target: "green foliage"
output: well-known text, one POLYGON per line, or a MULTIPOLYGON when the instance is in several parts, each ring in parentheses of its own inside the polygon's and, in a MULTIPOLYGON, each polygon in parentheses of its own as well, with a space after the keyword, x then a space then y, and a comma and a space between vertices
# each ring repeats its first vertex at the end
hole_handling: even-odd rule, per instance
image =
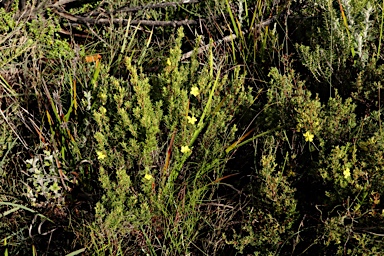
MULTIPOLYGON (((17 139, 10 128, 6 121, 7 120, 1 119, 0 124, 1 129, 0 132, 0 158, 2 159, 0 162, 0 177, 5 178, 3 177, 7 176, 6 168, 9 163, 10 159, 9 156, 11 153, 13 148, 16 144, 17 139)), ((10 111, 5 111, 4 117, 5 115, 9 118, 13 115, 8 112, 10 111)))
POLYGON ((53 153, 46 151, 42 155, 26 160, 27 166, 27 170, 29 178, 26 181, 30 184, 26 184, 28 189, 27 196, 31 201, 31 205, 35 207, 47 207, 52 204, 57 207, 62 207, 65 203, 65 199, 63 194, 64 190, 59 184, 61 183, 60 179, 60 175, 58 173, 58 167, 55 161, 58 158, 57 153, 53 153), (39 200, 39 196, 44 199, 39 200))
MULTIPOLYGON (((61 29, 56 20, 49 16, 39 16, 29 22, 14 19, 15 11, 7 13, 1 8, 2 32, 0 38, 1 56, 0 54, 1 118, 1 160, 0 164, 1 174, 0 186, 1 190, 1 212, 13 212, 9 215, 15 222, 4 222, 0 231, 2 235, 1 239, 7 238, 7 242, 12 246, 11 254, 28 254, 43 234, 50 231, 45 223, 42 229, 44 220, 39 220, 37 211, 20 211, 26 207, 37 209, 41 213, 55 220, 55 225, 66 225, 68 214, 67 208, 72 202, 69 191, 78 184, 73 173, 78 172, 76 163, 79 159, 76 131, 75 100, 73 85, 72 72, 64 72, 65 69, 74 68, 73 62, 75 52, 67 41, 59 39, 57 32, 61 29), (11 210, 9 204, 19 205, 11 210)), ((65 239, 52 242, 66 247, 65 239)), ((67 226, 62 232, 67 233, 71 228, 67 226)), ((79 130, 83 130, 81 125, 79 130)))
MULTIPOLYGON (((147 8, 127 14, 120 12, 114 17, 120 19, 166 21, 203 18, 200 28, 190 26, 191 31, 181 29, 124 25, 117 24, 77 27, 88 38, 73 36, 67 39, 62 33, 69 25, 51 10, 43 10, 32 18, 15 19, 18 13, 16 0, 10 12, 0 9, 0 208, 0 215, 5 221, 0 224, 1 244, 9 254, 20 255, 57 252, 57 247, 72 255, 85 252, 91 255, 220 255, 224 254, 265 255, 333 255, 382 255, 384 250, 382 243, 384 147, 381 119, 381 89, 384 66, 382 62, 383 3, 372 0, 263 1, 259 0, 219 1, 214 0, 162 8, 147 8), (194 47, 192 58, 182 55, 194 47)), ((93 2, 65 8, 74 15, 92 11, 115 10, 125 5, 133 7, 158 2, 134 1, 93 2)))
MULTIPOLYGON (((279 40, 279 36, 277 30, 277 24, 271 25, 273 18, 271 15, 275 9, 275 3, 272 1, 250 0, 229 1, 221 1, 226 5, 222 7, 228 13, 230 25, 230 31, 234 39, 235 37, 239 40, 232 40, 231 43, 232 51, 231 56, 234 63, 244 63, 249 71, 253 73, 254 71, 253 77, 259 79, 266 79, 265 75, 269 72, 261 66, 254 64, 261 62, 268 66, 269 66, 269 62, 276 58, 275 55, 280 56, 283 45, 279 40)), ((280 12, 286 8, 284 3, 277 11, 280 12)))
POLYGON ((327 205, 319 208, 321 224, 324 233, 323 238, 329 248, 337 248, 338 255, 347 254, 375 254, 383 250, 377 241, 381 239, 373 228, 367 227, 367 223, 378 223, 382 221, 381 211, 376 209, 380 203, 379 198, 382 190, 379 184, 381 181, 382 159, 381 125, 380 112, 373 109, 380 109, 380 79, 376 75, 381 73, 382 67, 378 65, 376 52, 377 48, 380 29, 373 25, 375 20, 379 21, 381 8, 373 8, 378 4, 371 1, 341 1, 342 6, 338 8, 330 5, 325 1, 318 6, 330 12, 324 13, 324 26, 318 28, 318 36, 312 42, 312 47, 300 45, 304 62, 317 80, 328 81, 334 91, 334 97, 329 98, 327 105, 318 112, 321 129, 317 135, 316 162, 312 173, 313 179, 323 179, 321 200, 327 205), (341 89, 344 100, 338 93, 337 89, 341 89))
POLYGON ((290 186, 287 176, 283 167, 278 165, 275 158, 276 154, 276 149, 275 145, 276 141, 274 136, 266 138, 260 164, 260 170, 256 171, 258 178, 258 189, 251 192, 255 198, 253 203, 248 207, 246 216, 240 233, 234 232, 232 239, 226 242, 233 245, 241 254, 246 248, 258 255, 272 255, 278 251, 280 243, 292 235, 293 231, 292 229, 297 217, 295 193, 295 189, 290 186))
POLYGON ((327 83, 330 89, 328 95, 331 96, 333 87, 347 93, 355 89, 350 83, 346 82, 355 80, 359 71, 364 71, 367 65, 376 65, 378 58, 377 53, 380 43, 379 39, 381 28, 374 23, 381 24, 381 19, 379 1, 340 1, 341 5, 337 4, 332 5, 330 1, 312 1, 321 15, 321 21, 314 24, 309 31, 317 31, 310 35, 311 39, 309 44, 295 44, 301 55, 301 59, 303 63, 310 71, 314 78, 322 84, 327 83))
MULTIPOLYGON (((303 162, 294 175, 315 183, 321 179, 321 193, 311 199, 317 201, 319 196, 327 206, 324 210, 317 207, 320 213, 320 222, 324 229, 322 237, 327 246, 333 245, 339 249, 341 255, 346 247, 350 251, 368 253, 359 249, 360 230, 364 230, 364 223, 381 220, 381 212, 374 210, 379 203, 381 175, 377 174, 383 169, 381 158, 382 159, 383 150, 378 131, 378 118, 367 116, 357 119, 355 112, 356 106, 350 97, 343 102, 336 90, 336 98, 329 98, 327 105, 322 106, 318 97, 311 99, 309 93, 303 93, 303 83, 290 76, 282 76, 272 71, 273 82, 269 96, 269 103, 277 103, 288 108, 277 112, 269 112, 268 115, 275 116, 284 127, 296 127, 297 132, 302 130, 307 131, 314 135, 314 139, 305 139, 309 144, 309 155, 304 151, 293 150, 293 145, 298 144, 298 149, 304 138, 291 137, 297 142, 291 142, 289 154, 293 160, 305 156, 318 160, 305 167, 303 162), (349 224, 345 224, 345 220, 349 220, 349 224), (371 200, 376 197, 376 201, 371 200)), ((378 250, 376 246, 371 250, 378 250)))
POLYGON ((175 45, 171 50, 162 74, 151 80, 133 66, 130 58, 126 58, 126 65, 129 72, 130 80, 126 81, 109 76, 101 71, 102 82, 94 89, 100 103, 95 105, 94 118, 98 128, 95 138, 97 142, 96 153, 100 163, 99 179, 105 194, 96 207, 96 220, 92 234, 95 236, 94 246, 99 246, 97 251, 104 251, 100 245, 113 245, 108 249, 110 253, 119 254, 119 249, 128 250, 130 241, 119 242, 122 237, 129 236, 140 245, 141 250, 148 253, 158 251, 168 255, 175 255, 191 251, 204 221, 208 221, 210 216, 203 216, 199 209, 202 202, 206 197, 212 181, 221 177, 222 169, 219 163, 227 158, 224 150, 233 141, 237 126, 228 125, 239 108, 253 102, 250 92, 243 87, 244 80, 238 67, 229 75, 221 75, 220 70, 214 67, 213 56, 211 52, 206 66, 200 70, 195 56, 189 64, 180 64, 183 31, 179 30, 175 45), (167 150, 163 145, 168 142, 167 150), (195 158, 200 163, 193 163, 195 158))

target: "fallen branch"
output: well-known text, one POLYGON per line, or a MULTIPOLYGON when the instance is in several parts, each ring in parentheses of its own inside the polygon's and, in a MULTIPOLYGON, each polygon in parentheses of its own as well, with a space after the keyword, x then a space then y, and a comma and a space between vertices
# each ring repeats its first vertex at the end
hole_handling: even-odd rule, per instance
MULTIPOLYGON (((191 57, 194 52, 195 51, 197 51, 197 54, 200 54, 207 50, 209 48, 210 44, 208 44, 201 47, 200 47, 196 50, 193 50, 186 53, 182 55, 181 60, 182 61, 191 57)), ((213 42, 214 45, 218 45, 225 42, 230 42, 236 39, 238 37, 234 34, 232 34, 230 35, 225 37, 217 41, 213 42)), ((270 25, 272 22, 276 17, 273 17, 269 19, 256 25, 255 28, 261 28, 270 25)), ((245 33, 243 32, 242 32, 243 34, 245 33)))
MULTIPOLYGON (((84 24, 88 24, 99 25, 108 24, 112 23, 117 24, 127 25, 128 23, 132 25, 136 25, 157 26, 172 26, 174 27, 186 25, 195 25, 199 24, 199 21, 192 20, 170 21, 163 21, 141 20, 118 19, 109 19, 103 18, 97 19, 85 17, 77 16, 67 13, 69 12, 60 11, 56 9, 57 10, 53 10, 54 13, 73 22, 84 24)), ((205 21, 203 20, 199 20, 201 21, 205 21)))
MULTIPOLYGON (((225 37, 213 43, 215 45, 222 44, 220 43, 226 42, 230 42, 236 39, 236 35, 232 34, 230 35, 225 37)), ((192 50, 182 55, 181 60, 182 61, 186 59, 190 58, 195 51, 196 50, 192 50)), ((197 54, 200 54, 204 52, 209 48, 210 44, 208 44, 198 48, 197 50, 197 54)))
POLYGON ((55 3, 51 5, 48 5, 48 7, 57 7, 65 5, 72 2, 76 2, 78 0, 60 0, 55 3))
MULTIPOLYGON (((187 4, 198 3, 202 1, 200 0, 183 0, 179 2, 166 2, 155 4, 151 4, 144 6, 130 7, 128 6, 122 7, 110 12, 106 12, 105 14, 112 14, 121 13, 123 12, 128 13, 137 12, 143 10, 155 9, 160 8, 173 7, 175 8, 183 4, 187 4)), ((93 11, 92 16, 97 16, 104 13, 100 12, 94 12, 93 11)))

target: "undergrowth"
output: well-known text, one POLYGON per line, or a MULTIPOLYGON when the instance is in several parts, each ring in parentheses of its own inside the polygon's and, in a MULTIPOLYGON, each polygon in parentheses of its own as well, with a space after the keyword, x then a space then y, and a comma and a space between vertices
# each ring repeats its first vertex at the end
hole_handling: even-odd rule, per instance
MULTIPOLYGON (((129 6, 147 6, 129 15, 120 10, 116 17, 120 19, 162 21, 201 19, 198 23, 177 28, 117 23, 76 25, 58 15, 59 9, 49 6, 24 15, 18 9, 18 1, 0 9, 0 233, 1 255, 224 255, 381 255, 384 250, 382 244, 383 207, 381 200, 384 165, 384 144, 381 124, 383 61, 382 52, 383 2, 348 0, 329 1, 319 0, 262 1, 258 0, 212 1, 155 7, 147 1, 134 1, 129 6)), ((92 15, 92 11, 117 10, 128 2, 82 4, 76 1, 66 7, 67 15, 92 15)))

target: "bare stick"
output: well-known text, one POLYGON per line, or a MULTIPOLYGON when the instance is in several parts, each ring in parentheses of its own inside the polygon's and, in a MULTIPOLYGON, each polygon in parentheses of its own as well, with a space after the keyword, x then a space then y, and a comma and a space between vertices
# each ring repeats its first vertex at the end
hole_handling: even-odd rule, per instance
MULTIPOLYGON (((236 39, 238 37, 234 34, 232 34, 230 35, 225 37, 215 42, 214 41, 214 45, 218 45, 224 42, 230 42, 236 39)), ((276 18, 274 17, 273 17, 269 19, 256 25, 255 28, 259 28, 267 26, 276 18)), ((207 44, 197 49, 197 54, 200 54, 207 50, 209 48, 210 44, 207 44)), ((181 59, 182 61, 191 57, 195 50, 192 50, 182 55, 181 59)), ((242 33, 244 33, 243 31, 242 33)))
MULTIPOLYGON (((118 13, 128 13, 137 12, 141 10, 158 9, 156 8, 176 7, 182 4, 187 4, 198 3, 202 1, 203 0, 183 0, 179 2, 166 2, 155 4, 151 4, 143 6, 137 6, 133 7, 127 6, 121 7, 115 10, 107 12, 102 12, 94 11, 90 12, 88 16, 97 16, 101 14, 105 14, 110 15, 118 13)), ((60 0, 63 1, 74 1, 72 0, 60 0)), ((87 14, 83 15, 87 17, 87 14)))
MULTIPOLYGON (((129 21, 129 19, 113 19, 112 21, 109 19, 104 18, 98 19, 91 18, 85 17, 75 16, 67 12, 56 10, 54 10, 55 13, 62 17, 74 22, 78 23, 87 24, 87 23, 92 24, 96 24, 100 25, 114 23, 114 24, 118 24, 127 25, 129 21)), ((197 25, 199 21, 193 20, 170 21, 163 21, 141 20, 131 20, 130 23, 132 25, 136 25, 159 26, 172 26, 174 27, 186 25, 197 25)))

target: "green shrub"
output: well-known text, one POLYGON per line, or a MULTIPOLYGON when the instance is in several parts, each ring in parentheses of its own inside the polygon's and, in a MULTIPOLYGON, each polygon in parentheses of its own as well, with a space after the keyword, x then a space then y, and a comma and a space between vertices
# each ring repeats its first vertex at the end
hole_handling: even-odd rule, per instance
MULTIPOLYGON (((379 115, 373 111, 371 116, 357 117, 356 108, 352 98, 347 98, 344 102, 335 90, 335 98, 329 98, 327 104, 323 105, 318 97, 311 97, 311 93, 303 89, 304 83, 299 81, 290 71, 287 75, 280 75, 275 69, 270 73, 273 78, 269 92, 269 103, 280 107, 267 112, 267 117, 278 123, 288 131, 281 133, 275 145, 285 145, 280 149, 286 148, 281 154, 284 160, 281 167, 283 172, 285 166, 294 166, 293 170, 288 168, 285 177, 293 175, 293 179, 283 187, 287 190, 295 190, 298 207, 301 216, 295 220, 297 227, 299 219, 304 218, 300 225, 305 227, 304 220, 307 213, 303 216, 303 211, 309 211, 312 218, 317 219, 316 226, 311 221, 307 224, 312 231, 298 230, 297 234, 304 233, 301 237, 310 232, 318 230, 312 241, 303 238, 293 242, 293 250, 300 240, 310 244, 307 249, 315 244, 320 246, 324 242, 324 250, 331 252, 333 247, 340 255, 344 253, 351 254, 371 254, 382 249, 378 244, 370 249, 361 243, 375 243, 374 232, 369 234, 365 223, 380 222, 382 218, 381 210, 376 210, 380 202, 379 198, 382 192, 380 184, 382 182, 380 173, 383 168, 383 146, 379 130, 379 115), (367 238, 368 234, 372 235, 372 241, 367 238)), ((295 227, 285 222, 285 228, 295 227)), ((274 187, 275 182, 269 185, 270 189, 274 187)), ((280 200, 288 203, 293 200, 280 200)), ((290 244, 286 240, 284 246, 290 244)))
POLYGON ((96 208, 96 220, 92 229, 93 249, 102 254, 107 250, 111 254, 136 253, 140 251, 152 254, 179 255, 198 249, 193 246, 199 239, 203 239, 200 232, 210 219, 201 212, 203 201, 217 188, 213 181, 221 177, 224 163, 227 157, 224 149, 233 143, 236 127, 230 123, 234 115, 239 111, 240 107, 249 105, 252 100, 251 94, 244 86, 243 76, 238 66, 229 74, 221 74, 221 67, 216 64, 211 50, 205 67, 201 69, 195 55, 188 64, 180 64, 183 31, 179 29, 175 47, 171 50, 162 74, 150 79, 131 64, 131 59, 127 57, 126 62, 130 80, 117 79, 106 74, 101 70, 101 81, 94 89, 98 97, 94 107, 94 118, 98 128, 95 138, 97 142, 96 152, 100 165, 99 179, 105 193, 96 208))

